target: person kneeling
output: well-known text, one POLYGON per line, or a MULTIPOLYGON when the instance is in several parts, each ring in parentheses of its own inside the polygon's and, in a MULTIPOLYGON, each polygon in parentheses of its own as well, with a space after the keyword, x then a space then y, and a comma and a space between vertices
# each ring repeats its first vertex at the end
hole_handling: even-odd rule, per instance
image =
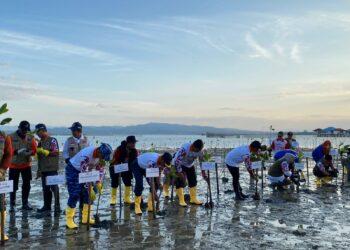
POLYGON ((292 173, 291 170, 293 168, 296 157, 292 154, 288 153, 278 160, 270 167, 268 172, 268 176, 267 176, 272 186, 284 189, 289 185, 291 184, 292 173))
POLYGON ((318 162, 315 166, 313 170, 314 175, 316 176, 316 181, 317 185, 326 184, 332 181, 333 178, 337 178, 338 174, 338 170, 335 168, 334 167, 332 161, 332 156, 330 155, 325 155, 325 157, 318 162))

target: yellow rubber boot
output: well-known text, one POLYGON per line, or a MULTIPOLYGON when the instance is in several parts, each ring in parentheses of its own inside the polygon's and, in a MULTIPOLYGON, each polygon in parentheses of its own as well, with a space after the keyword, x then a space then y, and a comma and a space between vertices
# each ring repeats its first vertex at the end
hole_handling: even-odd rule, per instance
POLYGON ((141 202, 142 196, 136 196, 135 199, 135 214, 137 215, 141 215, 142 213, 141 206, 141 202))
POLYGON ((196 186, 191 188, 190 189, 190 203, 193 204, 197 205, 201 205, 204 203, 200 201, 197 198, 197 190, 196 186))
POLYGON ((348 175, 348 171, 347 167, 344 167, 344 174, 345 176, 348 175))
POLYGON ((178 197, 179 201, 179 205, 183 207, 186 207, 187 205, 187 204, 184 199, 184 189, 182 188, 178 188, 177 190, 176 188, 176 193, 178 197))
POLYGON ((321 180, 322 184, 327 184, 332 181, 332 177, 328 176, 324 177, 322 177, 321 180))
POLYGON ((147 211, 149 212, 153 212, 153 208, 152 197, 152 193, 150 192, 148 196, 148 207, 147 211))
POLYGON ((91 217, 92 211, 92 207, 91 205, 85 204, 84 203, 82 214, 82 224, 87 224, 88 222, 88 211, 90 205, 90 216, 89 224, 91 225, 95 224, 95 220, 91 217))
POLYGON ((115 206, 116 204, 116 200, 117 196, 116 198, 117 192, 117 188, 112 188, 111 191, 111 199, 110 206, 115 206))
MULTIPOLYGON (((7 237, 6 233, 4 233, 4 240, 7 241, 8 239, 8 235, 7 237)), ((6 211, 4 211, 4 223, 6 223, 6 211)), ((1 224, 1 219, 2 221, 1 215, 0 213, 0 226, 1 224)), ((0 229, 0 236, 1 234, 1 227, 0 229)))
POLYGON ((75 212, 75 208, 71 208, 67 206, 66 211, 66 226, 70 229, 75 229, 79 227, 75 224, 74 220, 75 212))
POLYGON ((124 203, 127 204, 132 204, 135 202, 133 201, 132 201, 130 197, 131 197, 131 186, 125 186, 124 197, 124 203))
POLYGON ((169 187, 168 183, 164 183, 163 186, 164 197, 167 198, 171 197, 170 196, 169 191, 169 187))
POLYGON ((321 186, 321 178, 317 177, 316 178, 315 182, 316 180, 316 186, 319 186, 317 187, 321 186))

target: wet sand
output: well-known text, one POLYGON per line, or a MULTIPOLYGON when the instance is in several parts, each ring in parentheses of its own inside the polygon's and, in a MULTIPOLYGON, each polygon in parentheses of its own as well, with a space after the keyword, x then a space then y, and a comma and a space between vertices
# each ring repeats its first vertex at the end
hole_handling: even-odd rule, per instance
MULTIPOLYGON (((20 210, 20 189, 17 193, 17 210, 15 214, 8 213, 7 231, 10 239, 6 244, 6 249, 185 249, 336 249, 350 249, 350 209, 349 184, 341 185, 341 176, 338 180, 338 186, 316 188, 314 178, 310 167, 310 183, 301 186, 300 193, 290 190, 281 192, 272 190, 265 181, 263 193, 259 182, 259 193, 264 196, 258 202, 251 198, 242 202, 234 202, 231 180, 227 170, 224 175, 229 177, 229 183, 223 183, 221 178, 224 174, 221 167, 219 172, 220 193, 217 197, 215 174, 211 174, 212 188, 212 195, 215 205, 214 209, 207 209, 203 206, 189 206, 185 208, 178 207, 176 198, 173 203, 162 198, 161 209, 165 211, 165 216, 153 220, 153 215, 145 211, 141 217, 135 215, 133 209, 127 206, 111 208, 109 204, 110 194, 110 180, 107 173, 104 185, 105 190, 101 199, 100 212, 101 228, 92 227, 89 232, 84 224, 77 230, 68 230, 65 226, 65 213, 56 218, 53 213, 47 216, 38 215, 35 211, 25 213, 20 210)), ((33 180, 30 199, 30 203, 35 209, 42 206, 41 180, 33 180)), ((242 166, 241 171, 241 184, 245 193, 254 194, 256 186, 249 179, 249 175, 242 166)), ((207 186, 199 175, 199 198, 206 202, 207 186)), ((64 211, 67 199, 67 190, 65 186, 60 186, 61 206, 64 211)), ((145 201, 147 199, 148 185, 143 192, 145 201)), ((80 222, 77 211, 75 221, 80 222)), ((33 175, 36 170, 33 166, 33 175)))

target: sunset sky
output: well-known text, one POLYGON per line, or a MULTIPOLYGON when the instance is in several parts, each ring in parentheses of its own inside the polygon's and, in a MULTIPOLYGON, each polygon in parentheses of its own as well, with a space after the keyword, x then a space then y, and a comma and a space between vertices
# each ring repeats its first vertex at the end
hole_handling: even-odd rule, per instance
POLYGON ((277 129, 300 130, 330 126, 350 128, 350 1, 276 1, 190 0, 64 1, 22 1, 0 1, 0 102, 8 102, 14 122, 10 125, 16 125, 21 120, 26 119, 33 123, 42 122, 52 126, 67 126, 78 120, 87 125, 125 125, 152 122, 163 122, 258 130, 267 130, 271 124, 277 129))

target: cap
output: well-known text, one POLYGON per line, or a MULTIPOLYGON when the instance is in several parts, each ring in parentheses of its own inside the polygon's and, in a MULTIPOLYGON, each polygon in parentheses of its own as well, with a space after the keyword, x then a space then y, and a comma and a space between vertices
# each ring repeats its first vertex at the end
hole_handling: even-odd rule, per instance
POLYGON ((136 143, 137 141, 135 136, 134 135, 130 135, 129 137, 128 135, 126 139, 127 143, 136 143))
POLYGON ((293 135, 293 132, 290 131, 286 134, 289 135, 293 135))
POLYGON ((108 144, 106 143, 102 143, 99 148, 100 151, 103 156, 103 159, 107 161, 110 161, 111 159, 111 155, 113 151, 112 147, 108 144))
POLYGON ((45 124, 41 123, 37 124, 35 127, 35 129, 38 133, 38 131, 43 130, 47 131, 47 128, 45 124))
POLYGON ((281 135, 282 137, 284 133, 283 132, 283 131, 279 131, 278 134, 279 137, 281 135))
POLYGON ((18 128, 24 131, 31 131, 30 128, 30 123, 27 121, 21 121, 18 128))
POLYGON ((166 153, 163 153, 162 157, 164 161, 164 163, 168 166, 170 166, 173 158, 171 154, 168 152, 164 152, 166 153))
POLYGON ((82 126, 80 122, 74 122, 70 128, 68 129, 71 129, 73 131, 78 130, 82 130, 82 126))

